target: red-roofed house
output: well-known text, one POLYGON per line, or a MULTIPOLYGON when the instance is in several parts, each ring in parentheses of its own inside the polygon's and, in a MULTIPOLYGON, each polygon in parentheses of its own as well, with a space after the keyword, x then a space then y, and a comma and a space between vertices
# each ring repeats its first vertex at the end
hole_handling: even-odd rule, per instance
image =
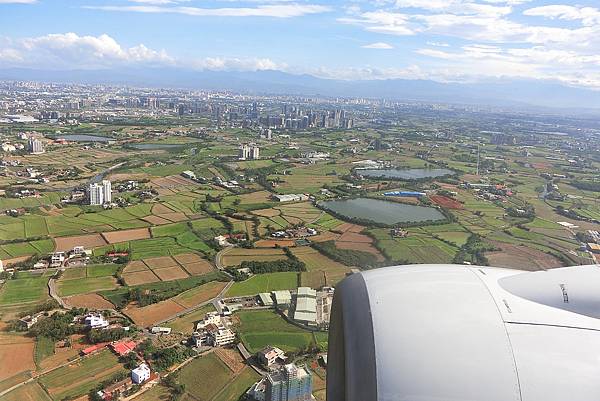
POLYGON ((84 355, 89 355, 95 352, 104 348, 105 348, 108 343, 99 343, 81 350, 81 353, 84 355))
POLYGON ((113 343, 110 346, 113 351, 120 356, 122 356, 126 355, 132 351, 134 350, 137 345, 138 344, 134 341, 123 341, 119 342, 113 343))

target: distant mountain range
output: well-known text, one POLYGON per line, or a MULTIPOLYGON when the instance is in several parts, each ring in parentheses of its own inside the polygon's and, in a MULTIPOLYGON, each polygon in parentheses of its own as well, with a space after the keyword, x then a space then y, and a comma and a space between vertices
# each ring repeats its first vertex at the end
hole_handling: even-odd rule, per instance
POLYGON ((542 107, 546 108, 587 110, 600 109, 600 91, 571 87, 553 81, 535 80, 491 80, 475 83, 444 83, 428 80, 391 79, 385 80, 364 80, 350 81, 320 78, 309 75, 296 75, 278 71, 234 72, 208 71, 195 71, 165 68, 148 68, 144 69, 55 71, 26 69, 8 69, 0 70, 0 80, 24 80, 63 83, 112 84, 122 84, 145 87, 165 87, 216 90, 229 90, 243 93, 313 95, 351 97, 384 98, 392 100, 486 105, 519 108, 523 107, 530 108, 542 107))

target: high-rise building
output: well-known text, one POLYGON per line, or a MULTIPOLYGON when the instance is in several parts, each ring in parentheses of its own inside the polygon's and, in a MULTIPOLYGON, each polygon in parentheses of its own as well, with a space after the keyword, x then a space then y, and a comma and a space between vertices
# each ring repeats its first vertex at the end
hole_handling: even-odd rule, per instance
POLYGON ((33 154, 37 154, 44 153, 43 143, 38 139, 36 138, 31 137, 28 141, 28 148, 29 152, 33 154))
POLYGON ((281 368, 270 373, 264 378, 253 386, 248 392, 256 401, 307 401, 312 400, 312 374, 304 367, 299 367, 294 364, 287 364, 281 368))
POLYGON ((252 148, 251 146, 250 157, 255 160, 260 158, 259 157, 260 148, 257 146, 253 146, 252 148))
POLYGON ((250 147, 246 144, 240 145, 238 157, 240 160, 244 160, 249 159, 250 155, 250 147))
POLYGON ((103 205, 104 203, 104 193, 103 186, 100 185, 96 183, 93 183, 89 185, 89 199, 90 205, 103 205))
POLYGON ((103 180, 102 183, 103 195, 104 199, 104 203, 111 203, 112 201, 112 195, 111 182, 108 180, 103 180))

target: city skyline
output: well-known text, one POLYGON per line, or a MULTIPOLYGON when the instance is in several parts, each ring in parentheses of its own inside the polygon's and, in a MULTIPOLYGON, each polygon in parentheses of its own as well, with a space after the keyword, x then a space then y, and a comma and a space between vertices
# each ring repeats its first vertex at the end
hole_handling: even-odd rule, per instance
POLYGON ((596 56, 600 45, 600 11, 591 1, 503 0, 406 0, 369 2, 365 1, 261 1, 128 0, 94 1, 0 0, 0 68, 42 68, 54 70, 89 69, 121 69, 147 67, 166 67, 185 70, 236 71, 273 70, 347 80, 400 78, 433 80, 444 82, 471 82, 484 79, 537 79, 554 80, 566 85, 600 89, 600 56, 596 56))

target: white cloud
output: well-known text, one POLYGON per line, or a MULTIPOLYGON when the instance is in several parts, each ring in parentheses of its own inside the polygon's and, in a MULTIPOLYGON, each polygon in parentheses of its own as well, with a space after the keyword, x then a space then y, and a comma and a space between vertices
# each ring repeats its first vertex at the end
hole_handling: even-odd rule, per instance
POLYGON ((365 12, 355 17, 338 18, 338 22, 349 24, 359 25, 365 28, 366 30, 379 33, 389 34, 402 36, 407 35, 412 35, 416 32, 409 26, 410 15, 406 14, 381 11, 365 12))
POLYGON ((0 4, 32 4, 37 3, 37 0, 0 0, 0 4))
POLYGON ((391 45, 387 43, 383 42, 377 42, 361 46, 362 48, 371 49, 384 49, 384 50, 388 49, 392 49, 395 48, 391 45))
POLYGON ((234 70, 239 71, 276 70, 283 70, 288 67, 284 64, 275 62, 267 58, 210 57, 202 58, 177 58, 170 55, 164 50, 154 50, 142 44, 131 47, 124 47, 111 37, 105 34, 97 36, 81 36, 74 33, 52 34, 36 37, 13 40, 9 38, 0 38, 0 68, 20 67, 42 69, 93 69, 135 67, 171 67, 200 70, 234 70))
POLYGON ((442 42, 427 41, 426 44, 430 46, 441 47, 449 47, 450 45, 448 43, 442 42))
POLYGON ((600 10, 592 7, 580 7, 565 5, 548 5, 528 9, 523 12, 524 15, 531 16, 538 16, 551 19, 572 20, 580 20, 583 25, 588 26, 592 26, 600 23, 600 10))
POLYGON ((186 7, 182 6, 172 7, 167 7, 152 5, 130 6, 85 6, 82 8, 97 10, 119 12, 158 13, 166 13, 181 14, 193 16, 208 17, 261 17, 284 18, 298 17, 306 15, 322 13, 331 11, 331 8, 327 6, 310 4, 297 4, 273 4, 259 5, 255 7, 237 7, 215 8, 186 7))

